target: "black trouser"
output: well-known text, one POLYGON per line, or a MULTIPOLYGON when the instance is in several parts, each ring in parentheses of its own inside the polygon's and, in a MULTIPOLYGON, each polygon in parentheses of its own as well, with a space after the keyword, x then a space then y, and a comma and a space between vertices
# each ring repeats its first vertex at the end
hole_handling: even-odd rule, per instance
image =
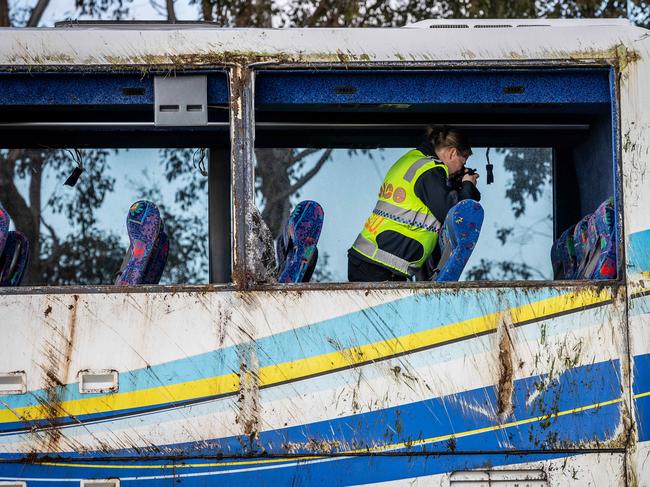
POLYGON ((406 276, 399 275, 380 265, 367 262, 352 255, 348 255, 348 280, 351 282, 369 282, 392 281, 404 281, 408 280, 406 276))

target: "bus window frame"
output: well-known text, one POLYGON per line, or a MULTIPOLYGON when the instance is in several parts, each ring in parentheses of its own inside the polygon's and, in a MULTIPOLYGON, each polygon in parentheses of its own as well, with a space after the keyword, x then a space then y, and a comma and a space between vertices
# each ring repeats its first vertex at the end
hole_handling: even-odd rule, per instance
MULTIPOLYGON (((233 229, 235 225, 233 218, 233 198, 232 193, 234 176, 232 160, 233 127, 230 115, 232 110, 228 109, 229 119, 226 123, 229 135, 228 142, 230 149, 228 169, 230 181, 228 198, 230 202, 230 227, 228 231, 230 238, 230 282, 212 283, 213 269, 212 255, 213 247, 212 230, 212 209, 216 197, 213 178, 208 179, 208 239, 209 257, 208 282, 201 284, 145 284, 130 286, 118 286, 110 284, 92 285, 32 285, 12 287, 0 287, 0 295, 65 294, 99 294, 145 293, 198 292, 231 290, 234 286, 232 276, 234 272, 233 259, 234 248, 233 241, 233 229)), ((108 68, 104 66, 89 67, 73 66, 66 67, 56 66, 38 68, 38 73, 80 76, 125 73, 151 77, 152 82, 155 75, 169 76, 169 69, 151 69, 144 75, 141 68, 134 66, 121 66, 108 68)), ((233 98, 231 76, 231 69, 227 65, 191 66, 184 67, 181 74, 187 75, 198 74, 215 74, 220 73, 225 75, 228 92, 228 103, 231 108, 233 98)), ((121 129, 140 125, 141 122, 126 121, 122 123, 108 123, 111 129, 121 129)), ((208 145, 205 146, 211 152, 223 153, 224 147, 208 145)), ((31 74, 29 70, 12 69, 8 72, 15 74, 31 74)), ((150 144, 127 147, 131 148, 157 149, 150 144)), ((83 126, 85 122, 62 123, 67 128, 74 125, 83 126)), ((214 130, 220 130, 225 125, 221 122, 216 122, 214 130)), ((209 140, 211 135, 207 132, 201 139, 209 140)), ((152 117, 151 130, 156 130, 152 117)), ((47 128, 48 123, 35 124, 47 128)), ((107 144, 98 144, 98 146, 110 148, 107 144)), ((224 186, 221 181, 218 189, 222 190, 224 186)), ((49 127, 56 127, 56 122, 49 127)), ((170 131, 166 126, 163 130, 170 131)))
POLYGON ((0 288, 0 295, 44 294, 149 293, 184 292, 191 293, 219 292, 237 290, 273 291, 286 290, 314 291, 359 290, 429 289, 433 290, 486 288, 603 287, 624 285, 628 279, 625 271, 624 224, 622 177, 620 92, 619 67, 616 60, 561 60, 533 62, 509 61, 507 65, 503 61, 459 62, 392 62, 375 65, 371 63, 313 63, 308 65, 297 63, 260 64, 219 66, 184 67, 183 73, 217 71, 226 72, 229 89, 229 102, 231 221, 231 279, 228 283, 145 285, 122 287, 111 285, 32 286, 0 288), (613 142, 614 170, 614 189, 616 205, 617 251, 617 278, 603 280, 475 281, 441 282, 432 281, 299 283, 293 284, 267 283, 256 282, 253 271, 254 267, 248 241, 252 210, 255 204, 254 173, 255 121, 254 88, 256 72, 264 70, 346 69, 351 67, 367 70, 392 69, 406 70, 411 69, 510 68, 607 68, 611 70, 613 142))
MULTIPOLYGON (((617 287, 626 284, 624 234, 622 172, 620 94, 620 70, 617 60, 572 60, 548 60, 536 62, 508 61, 507 65, 502 61, 458 62, 389 62, 374 66, 370 63, 338 63, 294 64, 252 65, 241 91, 248 99, 246 104, 242 103, 245 132, 251 133, 250 148, 242 154, 242 176, 248 185, 244 202, 249 209, 249 216, 255 203, 254 177, 255 165, 255 111, 254 100, 256 72, 278 70, 331 70, 335 69, 382 70, 388 69, 405 70, 413 69, 426 70, 481 68, 501 68, 506 69, 529 68, 547 69, 556 68, 605 68, 609 70, 611 100, 612 140, 612 167, 614 172, 615 228, 617 255, 617 275, 616 279, 552 280, 530 280, 456 281, 452 282, 418 281, 294 283, 255 282, 253 270, 255 266, 249 262, 249 255, 245 252, 244 259, 247 278, 245 285, 247 289, 263 291, 296 290, 302 291, 373 290, 429 289, 434 290, 490 288, 545 288, 568 287, 577 288, 594 287, 617 287)), ((555 220, 556 205, 555 178, 553 178, 553 215, 555 220)), ((555 156, 551 169, 555 174, 555 156)), ((248 231, 249 226, 242 229, 248 231)))

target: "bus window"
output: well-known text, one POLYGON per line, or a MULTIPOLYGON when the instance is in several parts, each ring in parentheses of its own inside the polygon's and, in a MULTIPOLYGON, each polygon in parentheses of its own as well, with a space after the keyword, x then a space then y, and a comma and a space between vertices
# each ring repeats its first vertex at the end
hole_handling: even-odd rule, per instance
MULTIPOLYGON (((313 269, 291 281, 281 275, 281 282, 347 282, 350 249, 369 281, 394 280, 527 281, 613 279, 618 275, 616 208, 616 117, 609 69, 591 69, 448 70, 336 71, 260 71, 256 78, 255 96, 256 164, 256 203, 270 232, 276 240, 279 275, 286 266, 284 253, 294 251, 286 243, 301 201, 318 203, 324 215, 317 244, 300 247, 304 262, 316 261, 313 269), (410 151, 421 148, 426 128, 437 124, 459 131, 471 144, 471 155, 465 165, 479 171, 480 206, 447 207, 450 224, 435 218, 426 232, 438 234, 434 243, 414 237, 415 220, 401 221, 398 214, 382 207, 397 202, 400 215, 408 210, 423 221, 436 211, 427 202, 423 217, 414 208, 402 205, 408 191, 397 194, 387 175, 393 164, 410 151), (403 250, 396 238, 410 232, 408 246, 415 240, 410 260, 398 254, 403 250), (461 262, 454 277, 442 279, 451 256, 461 262), (472 242, 461 241, 464 227, 481 228, 472 242), (363 228, 384 238, 361 236, 367 252, 354 246, 363 228), (461 253, 457 250, 471 244, 473 251, 461 253), (402 234, 400 224, 411 227, 402 234), (488 172, 495 180, 488 185, 488 172)), ((416 158, 434 155, 425 151, 412 156, 416 158)))
MULTIPOLYGON (((302 200, 315 200, 324 208, 324 221, 318 244, 318 261, 310 282, 345 282, 348 278, 348 252, 374 207, 384 178, 393 164, 412 148, 390 148, 378 149, 256 149, 256 170, 257 182, 256 203, 274 237, 278 239, 292 209, 302 200), (294 161, 295 167, 287 171, 287 161, 294 161), (297 186, 293 191, 282 191, 283 187, 297 186)), ((552 150, 536 148, 491 148, 490 159, 494 166, 495 183, 486 185, 486 148, 475 148, 468 165, 479 171, 478 187, 485 212, 483 227, 475 249, 461 276, 461 280, 545 280, 553 278, 553 270, 548 254, 553 242, 552 150), (539 174, 535 182, 527 178, 532 173, 539 174)))
POLYGON ((12 179, 4 182, 3 191, 16 193, 3 205, 12 222, 12 229, 22 231, 28 238, 30 256, 22 285, 94 285, 114 283, 130 245, 137 236, 129 236, 128 219, 133 210, 132 205, 140 200, 153 202, 161 217, 151 227, 155 240, 152 253, 167 240, 167 256, 160 256, 162 268, 150 284, 195 284, 208 282, 208 173, 209 157, 207 151, 199 148, 175 149, 132 149, 7 149, 0 151, 0 157, 7 164, 12 163, 16 169, 12 179), (41 220, 36 232, 30 223, 41 220))
POLYGON ((227 71, 217 69, 198 73, 170 75, 123 70, 94 72, 90 69, 78 72, 1 73, 0 83, 0 204, 12 222, 10 244, 0 251, 0 286, 17 286, 22 250, 29 246, 29 262, 22 276, 22 286, 55 285, 109 285, 230 283, 231 268, 231 230, 229 89, 227 71), (18 232, 25 234, 25 245, 15 245, 22 238, 18 232))

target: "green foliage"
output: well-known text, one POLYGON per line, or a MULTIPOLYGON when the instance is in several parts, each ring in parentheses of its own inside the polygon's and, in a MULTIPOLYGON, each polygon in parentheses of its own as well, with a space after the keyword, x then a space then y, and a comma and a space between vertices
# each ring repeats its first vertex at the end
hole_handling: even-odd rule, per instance
POLYGON ((504 167, 511 175, 512 179, 508 186, 505 196, 512 202, 514 214, 518 219, 526 212, 526 201, 529 197, 536 202, 542 194, 544 186, 551 181, 552 169, 552 153, 547 149, 526 148, 528 149, 503 149, 501 152, 505 152, 504 167))
POLYGON ((528 280, 532 278, 537 271, 533 268, 525 263, 518 263, 510 261, 501 261, 481 259, 480 263, 470 269, 467 273, 467 280, 528 280))
MULTIPOLYGON (((51 265, 44 267, 40 281, 45 284, 58 285, 90 285, 113 284, 127 249, 121 243, 118 235, 92 228, 84 234, 76 233, 67 234, 57 253, 58 257, 51 265)), ((44 238, 42 249, 42 255, 51 255, 54 251, 51 238, 44 238)))

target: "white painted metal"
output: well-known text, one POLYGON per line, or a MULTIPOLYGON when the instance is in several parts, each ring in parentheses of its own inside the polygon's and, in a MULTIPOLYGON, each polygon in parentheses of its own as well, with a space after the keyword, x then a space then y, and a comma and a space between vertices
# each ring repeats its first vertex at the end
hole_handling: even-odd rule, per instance
POLYGON ((631 50, 647 50, 646 30, 614 21, 583 21, 578 25, 566 24, 567 28, 554 25, 550 27, 501 29, 472 29, 470 34, 464 29, 391 28, 387 29, 211 29, 207 28, 164 30, 117 28, 37 29, 0 29, 0 65, 12 66, 65 65, 194 65, 250 62, 254 63, 291 62, 303 63, 326 62, 379 62, 490 61, 593 60, 614 58, 621 47, 631 50))

